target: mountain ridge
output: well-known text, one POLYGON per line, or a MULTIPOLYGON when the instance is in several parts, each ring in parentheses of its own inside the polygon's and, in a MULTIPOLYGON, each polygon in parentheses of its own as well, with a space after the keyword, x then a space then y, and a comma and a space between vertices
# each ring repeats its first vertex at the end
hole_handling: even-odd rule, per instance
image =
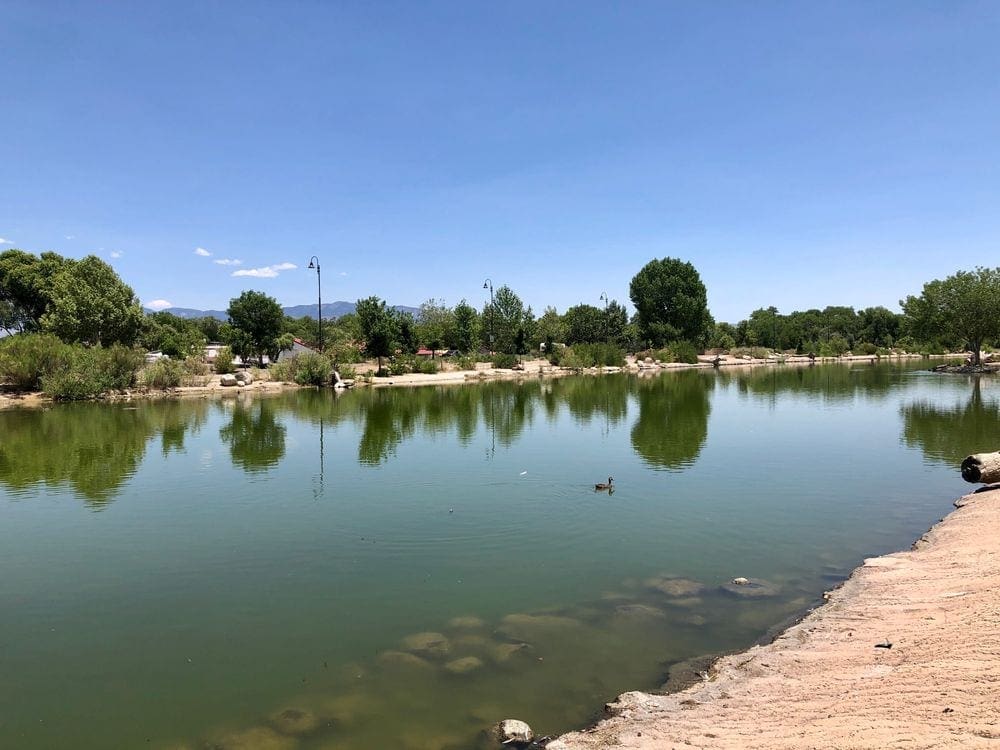
MULTIPOLYGON (((228 316, 225 310, 200 310, 191 308, 171 307, 156 311, 143 307, 145 313, 164 312, 170 313, 178 317, 187 319, 205 317, 213 317, 222 321, 228 321, 228 316)), ((322 316, 324 320, 334 320, 344 315, 355 313, 355 302, 339 301, 322 304, 322 316)), ((287 316, 295 318, 306 317, 315 319, 317 306, 313 304, 282 306, 283 313, 287 316)), ((419 313, 419 308, 402 305, 393 305, 393 309, 403 312, 407 312, 415 316, 419 313)))

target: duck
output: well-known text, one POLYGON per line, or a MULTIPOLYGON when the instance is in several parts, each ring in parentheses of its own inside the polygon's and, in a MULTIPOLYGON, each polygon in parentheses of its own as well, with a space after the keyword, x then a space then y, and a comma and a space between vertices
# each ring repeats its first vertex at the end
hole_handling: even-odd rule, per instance
POLYGON ((595 483, 595 491, 612 490, 613 486, 613 477, 609 476, 607 483, 595 483))

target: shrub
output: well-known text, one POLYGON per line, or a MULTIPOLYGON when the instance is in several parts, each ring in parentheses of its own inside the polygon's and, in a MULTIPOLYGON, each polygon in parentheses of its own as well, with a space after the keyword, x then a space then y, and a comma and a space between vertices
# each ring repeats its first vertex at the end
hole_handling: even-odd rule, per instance
POLYGON ((500 353, 496 353, 493 357, 492 362, 492 366, 497 369, 512 369, 517 362, 516 356, 512 354, 500 353))
POLYGON ((389 376, 399 376, 409 373, 411 369, 409 362, 403 357, 397 357, 388 363, 388 368, 383 367, 383 370, 378 373, 379 376, 386 376, 383 374, 387 371, 389 376))
POLYGON ((865 355, 873 355, 878 353, 878 348, 875 344, 867 342, 863 342, 856 347, 857 353, 865 355))
POLYGON ((455 361, 457 368, 464 371, 474 371, 476 368, 476 360, 472 357, 468 355, 460 355, 455 361))
POLYGON ((233 359, 233 355, 232 350, 228 347, 223 347, 218 352, 214 360, 214 369, 217 374, 228 374, 234 372, 233 359))
POLYGON ((141 376, 141 382, 145 387, 158 389, 178 388, 185 373, 184 365, 178 361, 166 358, 161 358, 143 370, 141 376))
POLYGON ((439 370, 439 363, 435 360, 421 357, 417 357, 414 361, 412 367, 413 372, 424 374, 436 374, 439 370))
POLYGON ((37 390, 42 388, 43 377, 64 369, 72 358, 74 348, 50 334, 18 334, 0 340, 0 378, 18 390, 37 390))
POLYGON ((194 376, 201 375, 207 375, 209 372, 209 366, 200 355, 188 355, 183 361, 183 367, 185 374, 194 376))
POLYGON ((297 357, 290 357, 274 363, 270 365, 267 371, 268 375, 268 379, 274 382, 295 382, 295 378, 297 370, 297 357))
POLYGON ((135 367, 142 361, 142 353, 116 345, 109 349, 68 346, 69 357, 60 368, 43 376, 41 380, 42 390, 55 400, 83 400, 97 397, 108 391, 126 389, 135 383, 136 375, 135 367))
POLYGON ((90 351, 94 354, 95 363, 105 384, 105 390, 124 390, 135 385, 137 378, 137 374, 144 362, 144 356, 141 351, 116 344, 106 349, 96 348, 90 351))
POLYGON ((577 344, 572 347, 572 353, 584 367, 610 366, 619 367, 624 365, 624 351, 609 343, 592 343, 590 344, 577 344))
POLYGON ((332 366, 331 360, 325 355, 313 352, 307 352, 288 359, 295 361, 294 381, 300 385, 322 386, 329 383, 332 366))
POLYGON ((675 341, 669 345, 668 350, 670 359, 664 361, 692 364, 696 364, 697 360, 698 351, 694 345, 686 341, 675 341))

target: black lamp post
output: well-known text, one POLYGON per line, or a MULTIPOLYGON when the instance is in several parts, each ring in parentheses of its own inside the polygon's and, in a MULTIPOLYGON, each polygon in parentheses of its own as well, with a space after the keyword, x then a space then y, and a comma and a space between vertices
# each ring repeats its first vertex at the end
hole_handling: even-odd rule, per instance
POLYGON ((490 352, 493 353, 494 343, 494 319, 495 315, 494 302, 494 293, 491 279, 487 278, 483 285, 483 289, 489 289, 490 293, 490 352))
POLYGON ((323 349, 322 312, 321 291, 321 269, 319 260, 316 256, 312 256, 309 263, 308 268, 311 269, 315 268, 317 274, 318 294, 318 342, 320 353, 323 349))
POLYGON ((605 337, 606 341, 610 339, 609 333, 610 329, 608 317, 608 304, 609 300, 606 292, 602 292, 602 293, 599 299, 604 301, 604 319, 605 337))

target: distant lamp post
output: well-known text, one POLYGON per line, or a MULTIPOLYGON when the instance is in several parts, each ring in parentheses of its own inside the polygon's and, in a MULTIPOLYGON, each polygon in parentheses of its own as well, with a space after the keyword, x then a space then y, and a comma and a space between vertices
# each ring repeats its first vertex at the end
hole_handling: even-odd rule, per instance
POLYGON ((604 320, 605 336, 606 340, 610 340, 610 322, 608 319, 608 307, 609 299, 606 292, 603 291, 599 299, 604 301, 604 320))
POLYGON ((490 352, 493 353, 494 347, 494 319, 495 315, 494 302, 494 292, 491 279, 487 278, 483 285, 483 289, 489 289, 490 295, 490 352))
POLYGON ((318 259, 315 255, 311 257, 308 269, 315 269, 317 274, 318 296, 318 342, 320 353, 323 349, 322 312, 321 291, 321 267, 318 259))

